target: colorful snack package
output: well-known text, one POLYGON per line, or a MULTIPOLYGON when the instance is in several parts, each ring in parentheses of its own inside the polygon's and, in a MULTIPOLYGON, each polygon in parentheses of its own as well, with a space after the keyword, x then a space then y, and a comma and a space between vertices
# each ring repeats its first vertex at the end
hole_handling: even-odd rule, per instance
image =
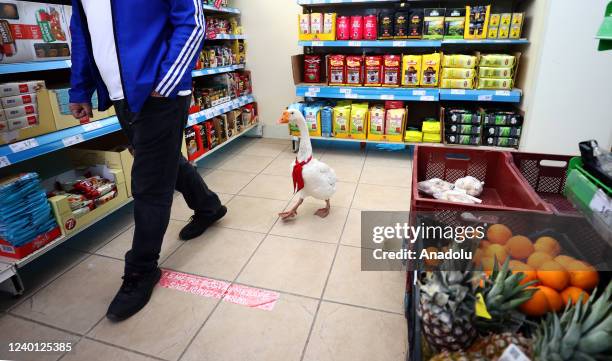
POLYGON ((350 18, 346 16, 339 16, 338 18, 337 16, 336 27, 336 39, 339 40, 349 40, 350 38, 350 18))
POLYGON ((369 125, 368 134, 382 135, 385 134, 385 110, 382 106, 377 105, 370 107, 369 114, 369 125))
POLYGON ((117 196, 117 191, 115 190, 112 191, 100 197, 95 200, 95 206, 98 207, 108 202, 113 199, 117 196))
POLYGON ((350 119, 351 105, 349 104, 342 103, 333 108, 333 129, 335 137, 346 138, 350 132, 350 119))
POLYGON ((383 61, 381 56, 365 56, 365 73, 364 86, 382 86, 382 67, 383 61))
POLYGON ((394 13, 390 10, 384 10, 380 12, 379 17, 378 23, 379 29, 378 31, 379 39, 392 39, 394 35, 394 13))
POLYGON ((512 55, 504 54, 486 54, 481 56, 479 65, 482 67, 513 67, 516 61, 516 57, 512 55))
POLYGON ((402 76, 402 85, 410 87, 418 87, 420 82, 421 66, 422 60, 422 56, 418 55, 403 55, 402 76))
POLYGON ((457 54, 447 55, 446 54, 442 57, 441 66, 447 68, 465 68, 474 69, 477 64, 477 56, 457 54))
POLYGON ((386 114, 385 135, 403 135, 404 123, 405 118, 406 114, 406 109, 403 108, 399 109, 388 109, 386 114))
POLYGON ((390 87, 396 87, 400 85, 400 55, 384 55, 383 60, 383 86, 390 87))
POLYGON ((310 18, 311 20, 310 24, 310 29, 312 34, 321 34, 323 31, 323 14, 321 13, 311 13, 310 18))
POLYGON ((363 21, 364 32, 363 33, 363 38, 366 40, 377 40, 378 34, 378 24, 377 19, 378 19, 376 15, 366 15, 368 16, 364 16, 363 21))
POLYGON ((333 129, 332 125, 333 111, 333 107, 329 106, 326 106, 321 109, 321 136, 326 137, 331 137, 333 129))
POLYGON ((441 53, 435 53, 433 54, 427 54, 422 56, 422 65, 421 86, 426 87, 437 87, 439 80, 439 70, 441 57, 441 53))
POLYGON ((364 83, 363 68, 363 56, 346 56, 346 84, 352 86, 360 86, 364 83))
POLYGON ((353 103, 351 107, 350 124, 349 130, 352 138, 365 139, 366 135, 366 125, 368 109, 368 103, 353 103))
POLYGON ((441 135, 440 133, 434 134, 436 133, 423 133, 423 142, 430 143, 440 143, 441 141, 441 135))
POLYGON ((482 78, 512 78, 513 74, 513 68, 509 67, 505 68, 483 67, 479 67, 478 76, 482 78))
POLYGON ((477 89, 483 89, 504 90, 508 90, 512 89, 513 85, 513 79, 503 79, 483 78, 479 78, 478 85, 477 89))
POLYGON ((443 68, 441 71, 441 79, 473 79, 476 75, 476 69, 460 68, 443 68))
POLYGON ((321 55, 304 55, 304 77, 303 81, 306 83, 319 83, 321 79, 321 55))
POLYGON ((321 136, 320 117, 321 106, 314 104, 304 106, 304 118, 305 118, 308 131, 311 136, 321 136))
POLYGON ((423 39, 442 39, 444 36, 445 18, 444 14, 445 14, 446 9, 442 8, 431 8, 429 9, 424 9, 423 28, 423 39))
POLYGON ((465 21, 465 8, 450 8, 446 10, 444 22, 444 39, 464 39, 465 21))
POLYGON ((344 85, 346 82, 346 57, 343 55, 330 55, 328 59, 328 77, 329 85, 344 85))
POLYGON ((419 130, 415 128, 408 128, 410 129, 406 130, 404 139, 406 142, 415 143, 421 143, 423 139, 423 133, 419 130))
POLYGON ((440 83, 440 88, 449 89, 473 89, 474 87, 474 78, 464 79, 447 79, 443 78, 440 83))
POLYGON ((300 35, 306 35, 311 33, 310 22, 310 14, 299 14, 298 18, 299 20, 300 31, 300 35))
POLYGON ((335 24, 334 17, 335 19, 335 13, 325 13, 324 15, 323 28, 323 33, 325 34, 329 34, 333 33, 333 31, 335 24))
POLYGON ((350 39, 353 40, 362 40, 363 38, 363 16, 351 16, 350 21, 350 39))

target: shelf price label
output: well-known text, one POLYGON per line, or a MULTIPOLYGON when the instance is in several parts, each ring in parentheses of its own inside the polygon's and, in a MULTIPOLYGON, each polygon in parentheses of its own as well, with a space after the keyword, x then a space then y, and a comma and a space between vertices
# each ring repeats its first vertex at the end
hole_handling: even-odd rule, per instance
POLYGON ((307 97, 317 97, 318 93, 317 92, 307 91, 309 92, 305 92, 304 96, 307 97))
POLYGON ((33 148, 38 147, 38 142, 36 139, 32 138, 33 139, 29 139, 9 145, 9 147, 13 153, 17 153, 23 151, 33 148))
POLYGON ((353 47, 360 47, 362 46, 362 42, 360 41, 349 41, 348 44, 348 46, 353 47))
POLYGON ((424 96, 426 95, 426 91, 424 90, 413 90, 412 92, 413 96, 424 96))
POLYGON ((318 87, 309 87, 307 91, 310 92, 316 93, 320 92, 320 88, 318 87))
POLYGON ((392 44, 393 47, 407 47, 407 41, 393 41, 392 44))
POLYGON ((346 99, 358 99, 358 94, 352 93, 346 93, 345 96, 346 99))
POLYGON ((79 134, 72 136, 62 139, 62 141, 65 147, 69 147, 76 144, 83 142, 85 140, 82 134, 79 134))
POLYGON ((420 97, 420 101, 433 101, 435 100, 434 96, 430 95, 424 95, 420 97))
POLYGON ((466 93, 467 92, 463 89, 451 89, 450 92, 451 95, 465 95, 466 93))
POLYGON ((0 168, 6 167, 10 165, 11 165, 11 163, 9 159, 5 156, 0 156, 0 168))
POLYGON ((381 96, 380 94, 380 99, 383 100, 393 100, 395 99, 394 95, 390 94, 382 94, 381 96))
POLYGON ((350 88, 341 88, 337 91, 339 91, 339 93, 344 94, 350 94, 352 93, 352 89, 350 88))
POLYGON ((87 132, 102 128, 102 124, 100 122, 96 121, 95 122, 84 124, 82 125, 82 129, 87 132))
POLYGON ((312 41, 311 44, 311 46, 315 47, 319 47, 324 45, 324 42, 320 41, 312 41))
POLYGON ((511 95, 510 91, 506 90, 499 90, 495 92, 495 95, 498 96, 509 96, 511 95))
POLYGON ((492 100, 492 96, 491 94, 488 94, 484 95, 479 95, 478 97, 478 101, 490 101, 492 100))

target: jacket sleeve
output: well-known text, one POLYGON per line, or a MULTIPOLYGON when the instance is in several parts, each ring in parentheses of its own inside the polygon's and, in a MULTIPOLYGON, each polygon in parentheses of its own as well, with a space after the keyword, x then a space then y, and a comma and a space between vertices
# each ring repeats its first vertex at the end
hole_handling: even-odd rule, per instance
POLYGON ((96 87, 96 84, 91 69, 91 61, 82 20, 81 15, 78 9, 80 8, 79 0, 73 0, 73 12, 70 25, 70 29, 72 41, 71 52, 71 88, 69 92, 70 103, 91 103, 91 99, 96 87))
POLYGON ((173 28, 166 57, 162 63, 157 77, 155 91, 166 97, 174 97, 178 92, 177 86, 181 81, 185 74, 193 69, 197 55, 200 51, 205 32, 205 26, 201 0, 169 0, 170 4, 170 22, 173 28))

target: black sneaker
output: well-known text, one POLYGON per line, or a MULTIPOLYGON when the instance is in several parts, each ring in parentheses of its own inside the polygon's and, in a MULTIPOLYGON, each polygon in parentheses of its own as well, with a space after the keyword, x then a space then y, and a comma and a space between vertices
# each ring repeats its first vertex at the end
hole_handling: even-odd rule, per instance
POLYGON ((132 316, 142 309, 149 301, 155 286, 161 278, 161 271, 158 267, 155 271, 145 274, 134 274, 124 275, 122 285, 109 307, 106 315, 109 320, 116 322, 122 321, 132 316))
POLYGON ((181 230, 179 234, 179 238, 184 241, 190 240, 199 236, 205 232, 210 226, 225 216, 227 212, 227 208, 225 206, 221 206, 221 207, 213 217, 204 217, 197 214, 191 217, 189 223, 181 230))

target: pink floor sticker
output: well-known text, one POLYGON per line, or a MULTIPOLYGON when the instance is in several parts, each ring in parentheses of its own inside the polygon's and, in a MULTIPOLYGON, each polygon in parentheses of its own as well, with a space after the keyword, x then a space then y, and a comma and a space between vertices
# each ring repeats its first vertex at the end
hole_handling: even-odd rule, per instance
POLYGON ((236 284, 232 285, 228 282, 211 279, 199 276, 166 270, 162 270, 162 276, 159 282, 160 287, 172 289, 205 297, 218 299, 222 299, 223 301, 269 311, 273 309, 279 297, 279 293, 271 291, 236 284))

